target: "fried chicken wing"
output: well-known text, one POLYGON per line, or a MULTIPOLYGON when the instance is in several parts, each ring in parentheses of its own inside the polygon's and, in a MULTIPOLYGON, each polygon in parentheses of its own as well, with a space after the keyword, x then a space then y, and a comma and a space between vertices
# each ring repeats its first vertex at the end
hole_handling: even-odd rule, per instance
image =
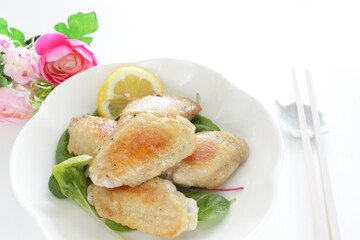
POLYGON ((124 186, 110 189, 94 185, 90 185, 88 189, 88 198, 95 207, 97 212, 101 217, 106 218, 135 229, 167 239, 171 239, 186 231, 190 231, 195 229, 197 225, 197 217, 198 209, 195 200, 186 197, 181 193, 177 191, 173 183, 167 180, 156 177, 135 187, 130 187, 124 186))
POLYGON ((199 144, 197 148, 192 155, 186 158, 174 167, 167 170, 165 174, 167 178, 172 179, 173 183, 189 186, 193 186, 212 189, 216 188, 225 182, 229 177, 239 166, 241 164, 247 160, 249 152, 248 146, 245 140, 237 138, 231 133, 219 131, 207 132, 204 131, 196 134, 199 144))
POLYGON ((169 115, 176 114, 186 118, 191 119, 199 112, 201 111, 201 106, 195 102, 190 99, 183 97, 176 97, 161 95, 148 95, 130 102, 124 109, 121 114, 121 117, 128 115, 132 115, 137 114, 142 112, 146 112, 154 114, 158 116, 164 117, 169 115))
POLYGON ((79 118, 74 118, 72 119, 68 130, 69 134, 69 138, 68 151, 77 155, 81 155, 84 154, 88 155, 95 156, 99 149, 105 142, 110 133, 112 132, 116 125, 116 121, 99 117, 92 116, 88 115, 85 115, 79 118))
POLYGON ((125 185, 130 186, 134 186, 160 175, 162 172, 171 167, 193 153, 197 146, 197 139, 195 135, 195 127, 185 118, 178 116, 173 118, 163 117, 158 117, 148 113, 142 113, 124 120, 120 120, 118 124, 106 141, 96 156, 90 164, 89 172, 91 180, 97 185, 111 188, 125 185))
MULTIPOLYGON (((116 126, 116 122, 113 120, 87 115, 85 115, 79 118, 73 118, 69 127, 69 135, 70 135, 68 148, 69 152, 79 155, 84 154, 95 156, 98 150, 104 143, 108 136, 116 126)), ((186 118, 190 119, 201 110, 201 106, 188 98, 180 97, 174 97, 159 95, 149 95, 142 98, 137 99, 129 103, 122 113, 122 119, 126 119, 130 118, 134 115, 144 112, 152 113, 157 116, 163 117, 180 115, 186 118)))

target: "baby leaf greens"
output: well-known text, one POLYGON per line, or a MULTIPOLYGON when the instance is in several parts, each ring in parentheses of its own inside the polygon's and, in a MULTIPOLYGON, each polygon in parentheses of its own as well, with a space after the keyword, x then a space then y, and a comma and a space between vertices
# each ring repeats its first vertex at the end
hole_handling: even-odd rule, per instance
POLYGON ((69 143, 69 137, 68 128, 61 136, 58 143, 56 151, 56 163, 58 164, 70 158, 75 156, 75 155, 69 152, 67 148, 67 147, 69 143))
POLYGON ((87 155, 80 155, 82 156, 73 157, 53 167, 53 174, 50 178, 49 183, 49 188, 54 195, 60 198, 68 198, 76 202, 80 206, 86 210, 92 213, 92 215, 109 228, 109 229, 117 231, 122 232, 132 231, 133 229, 127 227, 112 221, 108 219, 102 219, 97 213, 95 209, 87 200, 87 192, 88 182, 86 177, 84 168, 89 162, 92 157, 87 155), (50 187, 50 183, 52 184, 50 187))
MULTIPOLYGON (((213 122, 209 119, 205 117, 200 115, 201 114, 196 114, 194 118, 191 121, 193 125, 194 125, 196 129, 195 130, 196 134, 197 132, 206 131, 221 131, 219 127, 213 122)), ((196 95, 196 103, 199 104, 200 104, 200 95, 198 92, 196 95)))
POLYGON ((110 229, 120 232, 124 232, 133 231, 134 229, 128 227, 115 222, 109 219, 104 219, 105 223, 110 229))
POLYGON ((225 215, 228 211, 230 207, 230 201, 220 195, 212 193, 208 191, 204 191, 188 188, 178 187, 178 191, 182 192, 186 197, 193 198, 197 203, 199 209, 198 216, 198 221, 204 221, 220 217, 225 215))
POLYGON ((92 116, 96 116, 99 117, 100 116, 97 108, 93 113, 92 116))
MULTIPOLYGON (((69 136, 68 129, 66 129, 59 139, 55 155, 56 163, 59 164, 70 158, 75 157, 75 155, 69 152, 67 148, 69 141, 69 136)), ((48 183, 48 187, 51 192, 55 197, 60 198, 66 198, 66 196, 61 192, 59 184, 57 180, 54 176, 54 174, 52 174, 49 179, 48 183)))
POLYGON ((197 200, 197 204, 199 208, 198 216, 198 220, 200 221, 204 221, 216 218, 224 215, 228 212, 230 205, 230 201, 220 195, 212 193, 212 194, 205 195, 204 197, 197 200))
POLYGON ((67 197, 62 193, 58 182, 53 174, 52 174, 49 179, 48 183, 48 187, 52 194, 56 197, 62 199, 67 197))
POLYGON ((87 183, 84 171, 84 168, 88 163, 92 157, 87 155, 83 155, 71 158, 53 167, 52 171, 54 176, 58 182, 62 193, 68 198, 74 201, 79 205, 85 209, 93 212, 94 210, 87 201, 87 183))
POLYGON ((198 114, 191 120, 191 121, 194 125, 196 129, 195 130, 196 134, 197 132, 206 131, 220 131, 220 128, 213 122, 209 119, 205 117, 198 114))

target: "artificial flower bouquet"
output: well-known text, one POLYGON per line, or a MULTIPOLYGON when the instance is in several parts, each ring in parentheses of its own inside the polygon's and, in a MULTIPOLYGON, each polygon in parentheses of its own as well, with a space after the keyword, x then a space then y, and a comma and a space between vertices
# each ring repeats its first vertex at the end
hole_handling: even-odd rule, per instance
POLYGON ((68 26, 64 23, 59 23, 55 25, 55 32, 32 37, 27 40, 22 32, 15 28, 8 28, 8 24, 4 19, 0 18, 0 123, 21 123, 27 121, 40 108, 41 104, 54 88, 70 77, 82 71, 97 65, 99 63, 89 48, 93 38, 86 35, 96 32, 98 26, 96 12, 91 12, 86 14, 80 13, 71 15, 68 19, 68 26))

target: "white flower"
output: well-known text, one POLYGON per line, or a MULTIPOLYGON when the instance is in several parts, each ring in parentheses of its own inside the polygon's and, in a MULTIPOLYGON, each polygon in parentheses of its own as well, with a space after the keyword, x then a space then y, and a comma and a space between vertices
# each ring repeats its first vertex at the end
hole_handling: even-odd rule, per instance
POLYGON ((0 64, 3 65, 6 63, 6 59, 8 55, 12 55, 15 51, 15 47, 13 43, 9 37, 3 34, 0 34, 0 54, 3 53, 2 56, 2 60, 0 64))
POLYGON ((10 77, 16 82, 23 85, 29 82, 35 81, 39 79, 40 75, 39 64, 39 55, 32 49, 30 50, 24 47, 16 47, 14 51, 5 52, 4 56, 5 56, 4 70, 4 74, 10 77))

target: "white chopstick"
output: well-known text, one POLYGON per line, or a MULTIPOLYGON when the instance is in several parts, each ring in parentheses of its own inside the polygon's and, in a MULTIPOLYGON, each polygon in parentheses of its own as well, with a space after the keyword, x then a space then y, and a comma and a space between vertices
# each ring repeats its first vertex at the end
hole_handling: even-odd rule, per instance
POLYGON ((313 228, 316 240, 325 240, 329 239, 329 233, 325 208, 324 200, 322 194, 321 186, 319 182, 318 176, 315 169, 314 164, 312 153, 310 138, 308 133, 308 129, 302 100, 299 89, 298 83, 296 77, 295 71, 293 68, 292 73, 293 81, 295 93, 297 108, 300 126, 301 135, 303 147, 304 155, 305 168, 307 176, 307 181, 309 189, 311 211, 313 215, 313 221, 314 225, 313 228))
POLYGON ((309 70, 306 70, 306 75, 312 116, 316 144, 320 171, 321 181, 325 204, 325 208, 327 215, 327 219, 329 228, 330 238, 332 240, 340 240, 340 236, 335 207, 331 186, 326 158, 323 147, 321 129, 320 122, 314 90, 310 72, 309 70))

